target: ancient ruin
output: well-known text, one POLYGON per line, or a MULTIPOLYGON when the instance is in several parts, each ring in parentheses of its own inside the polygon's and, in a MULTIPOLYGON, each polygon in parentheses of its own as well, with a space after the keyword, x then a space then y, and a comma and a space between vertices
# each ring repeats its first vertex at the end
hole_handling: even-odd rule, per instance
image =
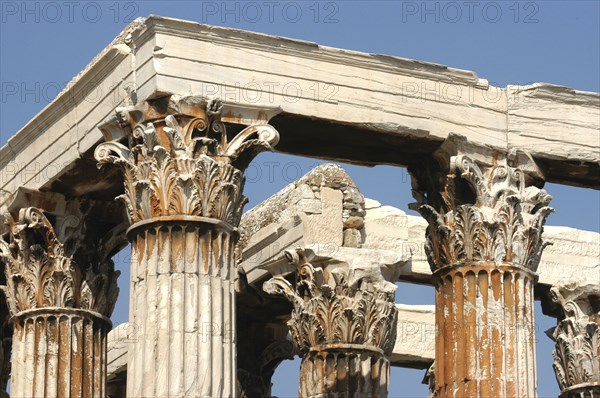
POLYGON ((387 397, 391 366, 421 368, 432 397, 535 397, 537 393, 534 300, 542 300, 544 312, 557 318, 557 326, 547 334, 555 342, 554 367, 562 398, 600 397, 600 234, 563 227, 544 226, 553 199, 543 189, 545 181, 597 189, 600 185, 600 95, 546 84, 497 88, 470 72, 411 60, 322 47, 313 43, 153 16, 133 22, 73 80, 60 95, 1 148, 0 290, 0 395, 15 397, 270 397, 274 371, 283 360, 300 356, 299 397, 387 397), (244 214, 244 170, 264 150, 369 166, 384 164, 408 168, 418 217, 367 198, 338 164, 323 164, 244 214), (113 256, 130 243, 132 256, 130 284, 129 324, 112 325, 110 319, 119 292, 113 256), (435 306, 396 304, 395 293, 405 282, 435 286, 435 306), (452 101, 435 101, 404 89, 407 85, 448 84, 471 94, 452 101), (286 93, 268 89, 293 81, 305 89, 325 81, 338 88, 335 95, 299 95, 289 102, 286 93), (260 98, 221 95, 240 81, 256 81, 260 98), (95 102, 84 100, 90 84, 105 94, 95 102), (503 94, 504 101, 485 101, 491 90, 503 94))

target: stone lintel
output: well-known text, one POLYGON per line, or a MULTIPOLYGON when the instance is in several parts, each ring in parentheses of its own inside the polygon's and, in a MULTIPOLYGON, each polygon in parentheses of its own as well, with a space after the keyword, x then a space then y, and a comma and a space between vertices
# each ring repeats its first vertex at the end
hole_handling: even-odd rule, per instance
POLYGON ((524 86, 494 87, 473 72, 397 57, 337 49, 303 41, 155 16, 135 20, 66 86, 63 92, 10 139, 0 150, 0 173, 4 178, 0 188, 12 194, 20 186, 37 189, 60 186, 71 191, 100 194, 120 184, 114 176, 108 181, 90 166, 92 151, 102 138, 99 126, 110 117, 115 106, 130 106, 167 95, 192 95, 204 97, 250 83, 257 84, 259 97, 246 100, 240 94, 227 113, 232 122, 252 123, 269 118, 284 134, 279 150, 288 153, 370 165, 379 164, 404 165, 435 150, 451 132, 465 132, 469 141, 503 150, 515 148, 529 152, 543 168, 549 181, 596 188, 600 185, 597 135, 600 97, 595 93, 540 83, 524 86), (272 87, 283 87, 290 82, 297 82, 305 95, 292 102, 272 87), (442 93, 449 85, 462 94, 459 99, 431 98, 423 92, 439 86, 442 93), (107 94, 95 102, 88 99, 89 92, 101 92, 107 94), (371 76, 365 80, 354 76, 371 76))

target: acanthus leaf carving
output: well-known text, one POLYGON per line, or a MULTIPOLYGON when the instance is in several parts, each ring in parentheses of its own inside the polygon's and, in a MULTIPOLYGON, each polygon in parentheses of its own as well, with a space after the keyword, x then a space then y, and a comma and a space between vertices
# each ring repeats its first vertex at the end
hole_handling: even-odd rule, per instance
MULTIPOLYGON (((99 169, 110 163, 121 167, 124 178, 125 193, 119 197, 126 204, 131 223, 163 216, 188 215, 215 218, 235 226, 239 224, 242 209, 247 200, 242 194, 245 179, 243 173, 252 159, 260 152, 272 149, 279 139, 279 133, 270 125, 248 126, 228 142, 226 126, 221 120, 222 104, 220 100, 212 100, 203 108, 198 108, 194 115, 178 114, 169 114, 161 118, 141 122, 137 116, 124 118, 128 123, 130 150, 122 144, 111 142, 102 143, 94 150, 99 169)), ((124 112, 121 108, 120 112, 122 119, 124 112)))
POLYGON ((557 380, 561 390, 576 387, 587 387, 599 389, 600 383, 600 288, 596 285, 574 287, 570 286, 558 286, 551 288, 550 293, 551 299, 561 308, 562 314, 557 325, 546 333, 555 341, 556 346, 553 352, 554 361, 553 366, 557 380))
MULTIPOLYGON (((536 271, 544 248, 549 244, 542 241, 543 226, 547 217, 554 210, 548 206, 551 198, 545 191, 531 184, 528 170, 522 169, 529 164, 536 165, 531 158, 522 153, 490 154, 491 161, 483 161, 462 153, 460 148, 453 148, 450 153, 440 150, 440 171, 413 169, 413 194, 419 201, 417 209, 428 222, 426 241, 426 252, 432 271, 448 266, 480 262, 502 264, 509 263, 536 271)), ((446 145, 450 146, 462 143, 461 137, 451 136, 446 145)))
MULTIPOLYGON (((41 308, 76 308, 93 311, 107 316, 111 314, 118 294, 117 279, 119 272, 114 270, 114 265, 111 260, 105 260, 100 269, 94 270, 91 264, 77 264, 73 256, 88 260, 82 250, 75 247, 71 250, 74 254, 69 256, 65 252, 65 244, 61 242, 52 224, 41 209, 31 207, 20 209, 18 219, 14 220, 9 213, 4 216, 9 228, 8 239, 0 239, 0 261, 4 262, 7 284, 1 288, 7 301, 11 315, 16 316, 24 311, 41 308)), ((63 241, 72 239, 69 234, 64 234, 63 241)))
POLYGON ((395 344, 397 311, 394 302, 393 291, 378 288, 366 275, 354 279, 350 276, 332 272, 309 263, 304 255, 296 256, 291 255, 287 258, 293 260, 297 268, 295 285, 293 285, 284 278, 279 276, 274 277, 263 285, 263 290, 269 294, 283 295, 292 303, 293 309, 288 324, 296 350, 303 356, 312 348, 334 344, 349 344, 362 346, 368 349, 380 349, 388 356, 395 344))

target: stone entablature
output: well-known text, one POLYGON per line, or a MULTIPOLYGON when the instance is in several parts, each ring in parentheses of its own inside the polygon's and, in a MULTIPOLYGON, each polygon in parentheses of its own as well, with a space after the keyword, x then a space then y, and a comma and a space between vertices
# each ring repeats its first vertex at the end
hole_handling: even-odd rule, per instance
POLYGON ((339 247, 362 247, 365 237, 364 225, 365 209, 364 198, 352 180, 340 166, 333 164, 324 164, 310 171, 304 176, 244 214, 240 229, 240 239, 237 248, 240 269, 250 283, 266 276, 267 272, 258 265, 271 261, 281 260, 281 254, 285 249, 314 244, 320 245, 322 251, 339 247))
POLYGON ((273 125, 286 135, 278 149, 287 153, 369 165, 384 164, 404 165, 433 151, 452 131, 467 132, 469 141, 499 149, 522 148, 547 165, 551 181, 594 187, 600 186, 598 167, 599 94, 548 84, 495 88, 472 72, 409 59, 341 50, 303 41, 155 16, 135 20, 79 74, 60 95, 18 132, 0 149, 2 189, 12 194, 21 186, 31 189, 49 189, 55 180, 69 180, 67 188, 77 192, 99 192, 108 186, 118 187, 119 181, 105 181, 100 173, 93 172, 91 154, 103 137, 98 128, 115 107, 135 105, 163 95, 216 95, 246 84, 261 87, 250 99, 238 92, 233 102, 253 111, 241 112, 232 107, 224 115, 227 120, 265 121, 278 114, 280 125, 273 125), (433 100, 419 88, 440 86, 457 87, 464 95, 458 100, 433 100), (291 82, 301 82, 304 96, 286 96, 280 89, 291 82), (90 98, 91 93, 104 93, 101 98, 90 98), (326 91, 322 82, 328 82, 326 91))

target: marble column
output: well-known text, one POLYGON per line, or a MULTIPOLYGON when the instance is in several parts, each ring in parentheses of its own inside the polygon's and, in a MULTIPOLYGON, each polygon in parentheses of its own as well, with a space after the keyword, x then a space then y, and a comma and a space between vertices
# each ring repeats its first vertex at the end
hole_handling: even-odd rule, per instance
POLYGON ((436 293, 436 319, 435 392, 437 397, 536 397, 535 331, 534 324, 533 288, 537 278, 536 271, 544 245, 541 238, 545 219, 552 209, 547 206, 552 198, 539 187, 543 185, 543 176, 531 158, 523 152, 500 153, 488 148, 471 146, 464 137, 451 135, 434 155, 435 161, 412 167, 413 193, 419 203, 415 207, 428 222, 425 250, 432 270, 436 293))
MULTIPOLYGON (((106 394, 106 359, 107 335, 111 328, 110 317, 118 294, 117 279, 119 272, 114 270, 110 255, 115 253, 105 248, 103 240, 90 238, 97 230, 86 237, 87 222, 81 213, 71 215, 74 219, 69 219, 70 210, 80 209, 67 206, 66 221, 65 214, 60 215, 47 213, 36 207, 21 208, 16 219, 10 214, 4 215, 9 231, 0 242, 0 259, 5 265, 6 285, 2 289, 7 301, 13 327, 10 395, 15 398, 46 397, 91 397, 104 398, 106 394)), ((84 206, 90 208, 89 203, 84 206)))
POLYGON ((553 353, 556 378, 561 390, 560 398, 600 398, 600 284, 583 286, 567 286, 553 287, 550 292, 551 297, 558 310, 559 319, 557 326, 546 333, 556 342, 556 347, 553 353))
MULTIPOLYGON (((236 380, 235 307, 234 298, 234 246, 238 238, 237 228, 246 199, 242 194, 244 182, 243 171, 258 152, 271 149, 278 141, 278 133, 269 125, 248 126, 230 140, 221 117, 222 103, 217 100, 206 103, 197 98, 185 99, 170 97, 147 102, 142 108, 117 109, 119 127, 129 143, 107 142, 99 145, 94 154, 101 167, 109 163, 119 166, 123 172, 125 193, 119 197, 126 204, 131 224, 127 234, 132 246, 130 309, 130 324, 138 329, 137 338, 130 344, 127 374, 127 396, 134 397, 188 396, 193 397, 230 397, 235 394, 236 380)), ((109 139, 114 131, 104 127, 105 136, 109 139)))
POLYGON ((300 398, 387 397, 389 378, 389 356, 395 344, 397 312, 394 302, 395 284, 384 280, 378 266, 367 267, 365 263, 359 268, 332 258, 316 268, 309 262, 303 250, 299 249, 296 253, 288 252, 288 257, 297 269, 294 285, 282 276, 277 276, 266 282, 263 287, 267 293, 285 296, 293 305, 289 327, 296 350, 302 356, 299 393, 300 398))

